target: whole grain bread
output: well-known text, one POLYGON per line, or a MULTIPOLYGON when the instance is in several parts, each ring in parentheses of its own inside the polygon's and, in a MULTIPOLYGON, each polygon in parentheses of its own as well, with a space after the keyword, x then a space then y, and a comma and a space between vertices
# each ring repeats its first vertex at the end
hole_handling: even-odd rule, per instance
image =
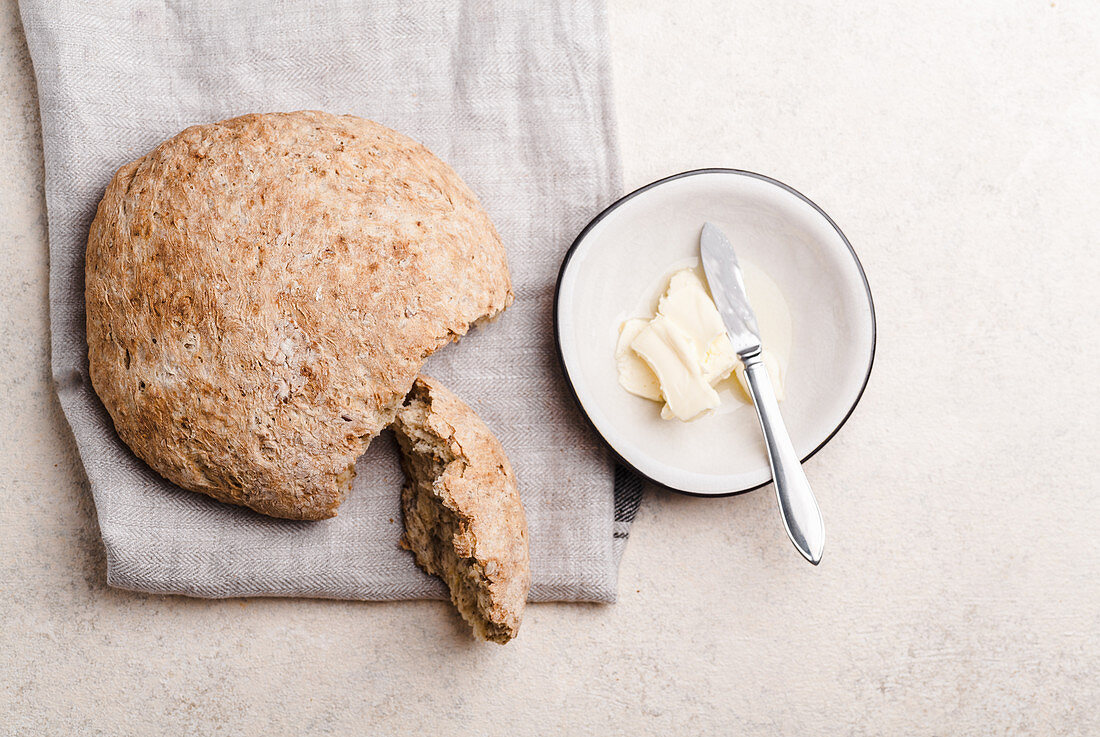
POLYGON ((334 516, 354 474, 354 463, 377 433, 392 421, 427 355, 512 303, 512 293, 504 248, 486 213, 454 171, 418 143, 379 124, 351 116, 298 112, 251 115, 189 128, 118 171, 107 188, 89 233, 86 263, 87 332, 91 380, 123 440, 153 469, 182 487, 278 517, 316 519, 334 516))
POLYGON ((405 528, 404 543, 422 569, 445 580, 453 602, 479 639, 505 643, 517 635, 530 586, 528 535, 526 520, 513 471, 499 441, 474 411, 438 382, 423 375, 417 379, 393 425, 400 449, 407 481, 401 494, 405 528))

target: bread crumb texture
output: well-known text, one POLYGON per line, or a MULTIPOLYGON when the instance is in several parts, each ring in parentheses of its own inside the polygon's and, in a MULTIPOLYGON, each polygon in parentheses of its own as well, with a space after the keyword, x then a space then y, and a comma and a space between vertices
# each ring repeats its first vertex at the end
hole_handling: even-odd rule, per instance
POLYGON ((152 468, 179 486, 280 518, 319 519, 334 516, 354 476, 354 463, 378 432, 391 423, 427 355, 465 334, 473 322, 496 315, 513 301, 504 247, 478 200, 452 169, 411 139, 369 120, 314 111, 249 115, 186 130, 118 171, 108 186, 89 233, 86 263, 87 331, 91 380, 123 441, 152 468))

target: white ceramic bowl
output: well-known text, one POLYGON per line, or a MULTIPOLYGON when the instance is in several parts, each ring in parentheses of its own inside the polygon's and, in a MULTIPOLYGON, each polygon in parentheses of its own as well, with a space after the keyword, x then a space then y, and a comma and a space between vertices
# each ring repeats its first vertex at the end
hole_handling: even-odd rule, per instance
POLYGON ((869 378, 875 350, 875 316, 870 290, 859 259, 838 226, 814 203, 790 187, 765 176, 733 169, 707 169, 686 172, 652 183, 620 199, 597 216, 580 234, 565 257, 559 276, 555 304, 555 332, 563 370, 575 396, 591 423, 622 461, 652 481, 677 491, 703 495, 725 495, 748 491, 770 482, 771 475, 755 412, 748 404, 687 423, 660 419, 659 404, 628 393, 618 385, 614 352, 618 329, 624 319, 635 316, 640 299, 673 268, 697 260, 699 232, 705 220, 717 224, 729 238, 741 258, 763 269, 780 288, 792 316, 792 347, 785 380, 787 398, 780 406, 796 449, 804 460, 818 450, 839 430, 857 404, 869 378))

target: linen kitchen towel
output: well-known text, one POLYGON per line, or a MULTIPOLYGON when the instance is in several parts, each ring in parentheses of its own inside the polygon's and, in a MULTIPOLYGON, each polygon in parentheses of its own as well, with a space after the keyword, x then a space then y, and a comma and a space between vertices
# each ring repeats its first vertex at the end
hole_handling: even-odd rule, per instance
POLYGON ((498 321, 433 354, 425 368, 473 406, 501 439, 517 474, 530 525, 532 600, 613 601, 619 556, 640 498, 641 484, 612 461, 568 394, 555 357, 551 312, 557 268, 574 235, 621 191, 610 94, 605 12, 602 1, 517 3, 375 1, 231 2, 24 0, 19 4, 37 79, 44 141, 51 266, 50 289, 53 370, 59 397, 76 438, 95 500, 112 586, 135 590, 212 597, 264 595, 371 599, 446 598, 445 586, 417 569, 408 553, 398 548, 402 475, 389 432, 376 439, 358 465, 355 485, 335 519, 306 523, 266 518, 175 487, 150 470, 120 442, 88 379, 83 287, 85 241, 99 199, 115 170, 186 127, 252 112, 316 109, 368 117, 417 139, 455 168, 477 194, 498 228, 507 248, 517 301, 498 321))

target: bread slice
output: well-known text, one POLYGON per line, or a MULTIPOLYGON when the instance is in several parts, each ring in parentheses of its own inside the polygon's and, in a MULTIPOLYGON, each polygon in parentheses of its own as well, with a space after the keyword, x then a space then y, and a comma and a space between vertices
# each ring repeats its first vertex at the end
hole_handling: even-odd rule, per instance
POLYGON ((393 425, 400 448, 406 480, 402 493, 405 533, 402 544, 413 553, 420 568, 443 579, 450 589, 452 601, 479 639, 505 644, 517 635, 530 586, 528 534, 525 516, 512 469, 499 441, 471 408, 433 378, 418 376, 393 425))

